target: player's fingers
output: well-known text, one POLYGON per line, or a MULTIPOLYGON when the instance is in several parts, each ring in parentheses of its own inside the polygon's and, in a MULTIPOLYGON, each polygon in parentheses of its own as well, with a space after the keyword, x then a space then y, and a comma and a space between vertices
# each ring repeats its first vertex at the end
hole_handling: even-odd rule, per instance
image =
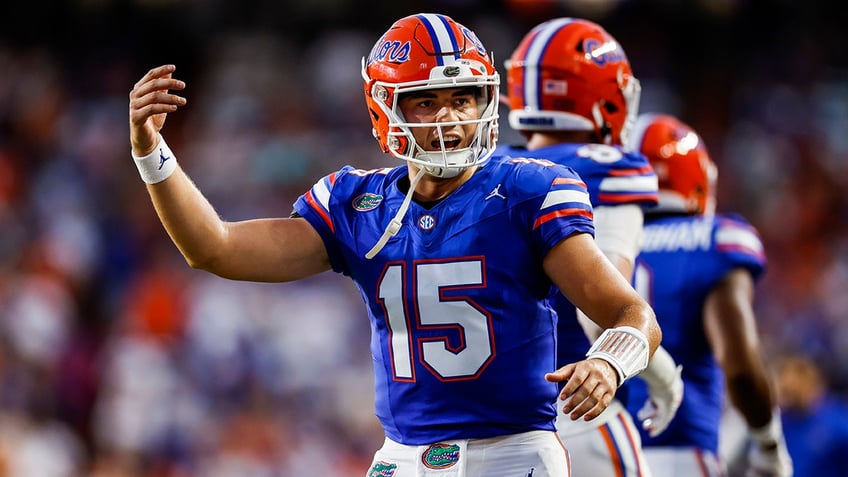
POLYGON ((186 105, 187 99, 179 95, 168 93, 168 88, 177 89, 182 89, 186 86, 182 81, 171 79, 165 80, 161 79, 152 81, 132 90, 130 94, 130 111, 131 121, 138 123, 142 122, 151 115, 163 112, 172 112, 179 106, 186 105), (162 109, 162 105, 167 106, 162 109))
POLYGON ((612 395, 602 381, 591 375, 584 381, 584 385, 574 393, 564 405, 563 412, 569 415, 572 420, 576 420, 582 417, 588 420, 597 416, 609 403, 612 395), (606 400, 608 395, 610 399, 606 400), (596 408, 600 405, 600 409, 596 408))
POLYGON ((146 82, 138 84, 130 91, 130 99, 141 98, 155 92, 165 92, 171 90, 183 90, 185 87, 185 83, 181 80, 169 77, 165 78, 160 78, 152 79, 146 82))
POLYGON ((156 91, 137 98, 132 98, 130 101, 130 110, 137 110, 152 105, 171 105, 180 106, 185 104, 186 100, 184 97, 162 91, 156 91))
POLYGON ((133 110, 130 115, 130 121, 132 124, 141 125, 149 118, 157 114, 168 113, 178 110, 178 106, 173 104, 167 104, 155 103, 157 104, 152 104, 133 110))
POLYGON ((599 378, 588 372, 578 388, 571 392, 563 407, 563 413, 572 415, 572 419, 576 419, 575 414, 576 412, 578 417, 595 404, 596 398, 592 396, 599 384, 599 378), (590 407, 586 407, 588 402, 590 407))
POLYGON ((564 413, 569 414, 573 421, 582 417, 587 420, 594 418, 608 406, 614 396, 616 388, 604 373, 603 368, 590 360, 586 360, 574 373, 576 375, 586 373, 579 387, 571 393, 563 408, 564 413))
POLYGON ((563 400, 568 400, 574 393, 579 391, 581 388, 588 375, 588 371, 581 366, 573 365, 568 365, 571 367, 567 370, 565 370, 568 374, 567 380, 561 390, 559 398, 563 400))
POLYGON ((550 382, 554 382, 557 383, 569 380, 572 376, 572 374, 575 368, 575 364, 569 364, 564 366, 553 372, 545 374, 545 379, 550 382))
POLYGON ((174 72, 176 68, 174 64, 166 64, 151 69, 134 85, 134 89, 145 83, 147 83, 153 79, 165 76, 170 74, 174 72))
POLYGON ((180 96, 161 92, 154 92, 139 98, 135 98, 130 101, 130 122, 133 124, 142 124, 150 117, 156 114, 165 113, 169 113, 175 111, 181 106, 186 105, 186 99, 180 96))
POLYGON ((597 386, 587 399, 570 414, 571 420, 576 420, 582 417, 586 421, 592 420, 601 414, 609 405, 613 398, 613 394, 601 386, 597 386))

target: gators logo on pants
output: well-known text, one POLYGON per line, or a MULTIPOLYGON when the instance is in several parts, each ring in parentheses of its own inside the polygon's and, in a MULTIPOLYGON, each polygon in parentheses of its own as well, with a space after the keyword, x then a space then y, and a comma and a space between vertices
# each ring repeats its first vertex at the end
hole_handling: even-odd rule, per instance
POLYGON ((378 461, 372 466, 367 475, 367 477, 392 477, 398 465, 381 461, 378 461))
POLYGON ((422 462, 427 468, 434 469, 445 469, 454 465, 459 461, 460 453, 460 449, 458 445, 450 445, 438 443, 430 446, 426 450, 422 455, 422 462))

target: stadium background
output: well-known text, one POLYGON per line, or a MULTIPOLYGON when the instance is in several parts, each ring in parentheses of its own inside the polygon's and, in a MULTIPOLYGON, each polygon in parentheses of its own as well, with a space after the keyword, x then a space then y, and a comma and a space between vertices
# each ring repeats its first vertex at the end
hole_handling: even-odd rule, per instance
MULTIPOLYGON (((718 209, 742 213, 761 231, 770 260, 767 275, 758 286, 757 311, 767 357, 799 352, 814 356, 840 397, 848 391, 848 209, 844 192, 848 181, 848 65, 844 13, 831 2, 716 0, 563 0, 303 1, 80 0, 63 2, 15 1, 0 6, 0 477, 360 476, 383 438, 373 415, 369 330, 357 292, 347 280, 329 273, 295 284, 273 285, 228 282, 187 267, 160 226, 129 157, 126 102, 133 83, 151 67, 172 62, 187 85, 188 106, 168 119, 165 133, 184 166, 227 220, 289 213, 293 200, 323 174, 349 163, 364 168, 396 164, 373 141, 362 95, 358 62, 380 34, 398 17, 423 11, 445 12, 474 30, 495 56, 499 68, 528 28, 553 16, 583 16, 602 23, 623 45, 643 86, 642 111, 665 111, 679 115, 703 135, 720 170, 718 209)), ((502 142, 519 140, 502 120, 502 142)))

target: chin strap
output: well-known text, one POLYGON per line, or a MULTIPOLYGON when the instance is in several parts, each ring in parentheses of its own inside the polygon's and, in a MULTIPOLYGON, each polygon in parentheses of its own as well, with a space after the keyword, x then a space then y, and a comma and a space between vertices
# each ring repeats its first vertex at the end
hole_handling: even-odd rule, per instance
POLYGON ((425 173, 423 166, 410 182, 409 189, 398 211, 390 222, 379 240, 365 256, 367 259, 371 259, 378 253, 379 253, 391 237, 395 236, 399 231, 402 225, 401 221, 405 215, 407 211, 416 187, 418 183, 425 173))

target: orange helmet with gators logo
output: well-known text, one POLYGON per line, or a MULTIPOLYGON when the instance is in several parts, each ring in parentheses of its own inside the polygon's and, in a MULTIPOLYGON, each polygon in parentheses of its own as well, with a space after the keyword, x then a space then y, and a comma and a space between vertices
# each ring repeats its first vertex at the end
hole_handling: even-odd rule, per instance
POLYGON ((403 160, 418 164, 429 174, 443 177, 453 175, 463 168, 484 162, 495 149, 497 137, 497 115, 499 78, 490 56, 474 32, 445 15, 433 14, 417 14, 400 19, 377 41, 368 57, 362 59, 362 73, 366 101, 373 127, 373 133, 383 151, 403 160), (474 87, 476 92, 479 114, 478 119, 428 124, 407 122, 399 110, 399 97, 405 93, 432 89, 474 87), (471 123, 477 123, 476 135, 469 147, 458 149, 446 148, 443 141, 441 151, 427 151, 416 143, 410 128, 425 126, 447 128, 471 123))
POLYGON ((645 213, 661 213, 665 212, 695 214, 713 213, 715 208, 715 185, 717 177, 717 169, 710 157, 702 139, 691 127, 671 115, 659 114, 644 114, 639 116, 635 123, 630 143, 631 148, 644 154, 649 160, 658 176, 659 184, 659 204, 657 208, 649 209, 645 213))
POLYGON ((594 131, 600 144, 625 145, 627 134, 638 112, 641 89, 622 47, 611 35, 600 26, 588 20, 569 18, 558 18, 541 23, 526 34, 506 64, 508 89, 507 94, 510 108, 509 121, 511 128, 522 131, 569 130, 594 131))

